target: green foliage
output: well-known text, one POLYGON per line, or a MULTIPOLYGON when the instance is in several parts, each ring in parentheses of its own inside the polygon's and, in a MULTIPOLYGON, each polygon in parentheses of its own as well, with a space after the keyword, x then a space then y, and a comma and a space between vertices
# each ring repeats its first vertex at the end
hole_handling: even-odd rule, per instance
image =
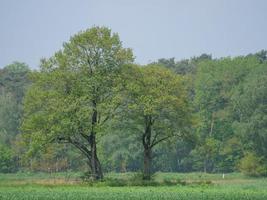
MULTIPOLYGON (((99 146, 100 146, 100 153, 101 159, 103 163, 104 171, 108 172, 112 171, 119 172, 135 171, 139 171, 140 169, 142 158, 142 147, 138 140, 139 138, 134 135, 123 128, 119 128, 115 129, 114 127, 110 129, 109 134, 104 135, 101 139, 99 146)), ((117 126, 119 124, 113 119, 112 123, 116 123, 117 126)))
POLYGON ((85 135, 93 129, 100 131, 102 129, 102 125, 117 105, 117 101, 112 92, 116 89, 112 87, 117 83, 115 78, 122 65, 132 60, 131 51, 122 47, 117 34, 112 35, 110 29, 96 27, 80 33, 71 38, 69 43, 65 43, 63 50, 58 52, 51 59, 42 61, 41 72, 32 75, 34 83, 27 94, 25 101, 25 115, 23 127, 25 133, 31 133, 32 142, 44 143, 69 139, 73 140, 77 137, 83 139, 81 134, 85 135), (97 109, 99 117, 97 124, 89 123, 94 109, 97 109), (94 108, 93 102, 96 104, 97 108, 94 108))
MULTIPOLYGON (((237 170, 236 167, 240 160, 244 155, 244 151, 255 151, 258 157, 262 157, 266 160, 266 126, 265 118, 266 114, 265 110, 266 104, 266 67, 265 52, 259 52, 259 53, 232 58, 211 59, 211 57, 205 55, 176 63, 174 59, 160 59, 157 63, 178 73, 183 75, 185 89, 189 96, 189 104, 197 118, 194 120, 195 128, 191 131, 196 134, 191 138, 191 142, 178 141, 172 144, 168 143, 155 147, 154 152, 154 159, 153 170, 169 171, 176 170, 193 171, 191 170, 201 171, 206 169, 209 172, 232 172, 237 170)), ((142 120, 136 111, 152 111, 153 107, 148 104, 148 97, 144 98, 142 94, 149 95, 149 88, 142 92, 138 86, 138 81, 143 77, 135 70, 138 68, 131 68, 124 74, 129 74, 126 79, 133 82, 128 89, 132 92, 132 98, 137 100, 139 98, 137 105, 143 105, 138 108, 133 101, 127 100, 128 105, 127 110, 120 119, 115 119, 112 123, 117 124, 116 120, 118 120, 120 125, 114 125, 114 134, 121 133, 118 137, 122 137, 126 140, 131 137, 135 139, 131 134, 132 132, 143 133, 142 120), (151 110, 147 109, 149 105, 151 110)), ((112 142, 115 148, 124 149, 113 155, 121 155, 112 159, 108 163, 118 159, 117 166, 121 163, 118 158, 127 157, 133 155, 129 152, 133 152, 140 155, 135 157, 136 160, 142 156, 140 152, 131 148, 131 151, 122 147, 127 143, 119 143, 112 142)), ((127 169, 134 170, 136 169, 130 160, 126 159, 127 169)), ((104 155, 107 160, 111 158, 108 153, 104 155)), ((138 149, 139 147, 130 142, 126 146, 130 144, 138 149)), ((147 76, 152 77, 147 72, 147 76)), ((169 123, 166 127, 171 127, 169 123)), ((110 144, 109 149, 113 146, 110 144)), ((162 89, 160 89, 159 96, 162 89)))
MULTIPOLYGON (((266 63, 259 60, 257 56, 251 55, 246 57, 224 58, 216 60, 206 60, 199 63, 195 77, 195 93, 194 102, 196 106, 198 116, 201 121, 198 131, 200 138, 201 144, 206 144, 201 141, 205 141, 207 137, 212 138, 220 142, 219 148, 214 158, 212 170, 216 170, 231 171, 235 170, 235 165, 243 155, 244 147, 247 149, 255 149, 258 147, 248 147, 257 137, 259 142, 254 142, 262 149, 263 149, 264 138, 259 139, 255 133, 255 130, 251 131, 253 124, 244 124, 246 113, 251 109, 258 115, 264 111, 264 101, 262 101, 263 109, 258 110, 248 104, 248 102, 253 103, 253 100, 249 98, 254 98, 255 94, 254 90, 247 88, 245 90, 246 84, 250 85, 254 82, 251 74, 261 71, 261 77, 265 76, 266 63), (238 144, 234 147, 232 144, 235 138, 243 139, 238 144), (249 133, 254 135, 249 139, 249 133), (244 109, 240 108, 243 104, 244 109)), ((262 89, 265 88, 260 86, 261 90, 260 94, 264 95, 267 93, 262 89)), ((259 85, 266 85, 265 83, 260 81, 259 85)), ((262 135, 266 135, 264 131, 260 131, 262 135)), ((262 151, 259 155, 265 155, 262 151)), ((261 117, 254 121, 258 122, 261 117)), ((256 82, 256 76, 254 76, 255 84, 256 82)), ((254 104, 260 106, 259 102, 254 104)), ((261 130, 257 126, 256 130, 261 130)), ((264 116, 264 114, 259 116, 264 116)))
POLYGON ((135 71, 130 73, 131 79, 128 83, 126 91, 127 95, 127 105, 126 112, 128 112, 128 117, 134 119, 135 123, 133 124, 139 132, 136 134, 141 134, 145 129, 145 118, 150 117, 153 122, 153 134, 155 134, 155 144, 163 138, 177 134, 177 135, 184 134, 188 131, 191 125, 192 118, 191 118, 187 100, 187 93, 183 84, 183 78, 174 74, 170 71, 154 65, 141 68, 134 68, 135 71))
POLYGON ((59 51, 51 58, 42 60, 41 71, 33 74, 33 84, 25 97, 23 129, 25 137, 31 148, 29 152, 30 153, 45 146, 50 143, 67 143, 72 145, 80 151, 88 160, 89 167, 93 176, 103 177, 100 164, 98 159, 96 143, 101 134, 105 134, 105 125, 116 112, 121 103, 121 99, 117 92, 120 90, 120 73, 124 65, 133 62, 132 50, 123 48, 120 40, 117 34, 113 34, 110 29, 103 27, 95 27, 81 32, 71 37, 69 42, 63 44, 63 49, 59 51))
POLYGON ((224 162, 220 162, 219 166, 218 166, 221 171, 227 172, 231 172, 236 171, 236 167, 237 165, 244 153, 243 150, 243 145, 241 140, 235 136, 234 136, 228 140, 224 142, 222 147, 220 150, 219 154, 221 157, 223 161, 224 162))
POLYGON ((14 165, 13 154, 11 149, 4 145, 1 145, 0 143, 0 172, 5 173, 9 173, 14 171, 14 167, 15 167, 14 165))
POLYGON ((245 149, 249 151, 254 151, 260 156, 264 156, 266 160, 267 150, 266 144, 267 140, 267 101, 266 103, 267 95, 267 72, 266 63, 261 65, 255 69, 250 73, 246 79, 245 83, 239 86, 235 92, 232 98, 235 114, 236 112, 236 119, 233 125, 235 132, 241 137, 245 144, 245 149))
POLYGON ((29 83, 28 75, 30 71, 29 67, 24 63, 16 62, 11 63, 13 64, 8 65, 2 69, 0 71, 0 93, 7 93, 12 94, 12 95, 15 99, 15 101, 19 104, 21 104, 24 95, 27 87, 28 87, 29 83))
POLYGON ((263 158, 261 157, 256 157, 258 156, 254 154, 256 153, 249 152, 248 151, 242 159, 241 159, 238 167, 240 171, 247 175, 252 176, 260 176, 267 175, 267 168, 264 164, 263 158))
POLYGON ((3 143, 10 144, 10 142, 14 139, 15 135, 19 133, 20 119, 21 112, 20 107, 22 105, 17 104, 12 94, 8 93, 5 93, 0 95, 0 133, 1 142, 3 143))
POLYGON ((187 99, 188 95, 184 86, 184 82, 183 78, 172 73, 171 71, 155 65, 151 65, 141 68, 134 67, 129 70, 129 78, 126 84, 125 94, 126 103, 125 110, 128 115, 128 118, 134 121, 133 125, 136 129, 133 133, 140 136, 144 151, 144 179, 150 179, 152 155, 152 148, 161 143, 175 137, 183 138, 189 138, 190 129, 193 121, 190 114, 190 111, 187 99))
POLYGON ((27 65, 23 63, 15 62, 0 70, 0 137, 2 137, 2 140, 8 143, 10 143, 13 138, 19 133, 20 121, 22 114, 22 100, 27 87, 29 85, 29 81, 27 77, 29 73, 29 69, 27 65))
POLYGON ((152 64, 140 67, 132 64, 134 57, 131 50, 123 47, 118 35, 106 27, 93 27, 71 37, 69 41, 63 44, 63 48, 48 59, 42 59, 40 71, 31 71, 25 63, 14 62, 0 70, 0 121, 1 171, 6 172, 25 168, 35 171, 57 171, 71 169, 87 171, 86 160, 92 157, 91 150, 97 151, 95 157, 99 156, 104 170, 120 172, 139 171, 143 161, 142 145, 148 149, 149 157, 153 158, 152 171, 179 171, 234 172, 238 166, 241 171, 250 175, 264 175, 267 161, 267 51, 263 50, 254 54, 230 58, 212 59, 211 55, 203 54, 198 57, 177 61, 173 58, 167 59, 160 59, 152 64), (26 151, 30 156, 21 157, 26 151), (78 149, 85 157, 78 154, 78 149), (65 143, 72 144, 74 148, 65 143), (23 136, 19 133, 23 130, 23 136))
POLYGON ((21 119, 22 115, 22 100, 24 96, 26 90, 30 83, 28 76, 30 71, 28 66, 24 63, 14 62, 0 70, 0 136, 1 154, 0 159, 1 164, 0 171, 5 172, 12 172, 18 170, 19 162, 22 152, 19 152, 17 155, 15 154, 17 146, 15 145, 15 141, 16 141, 20 132, 21 119))
POLYGON ((183 75, 188 75, 196 73, 197 67, 199 62, 202 61, 208 60, 212 60, 212 56, 207 54, 203 54, 197 57, 194 57, 190 59, 186 59, 179 61, 175 62, 175 60, 174 58, 166 59, 162 58, 155 62, 157 64, 165 67, 174 71, 175 73, 183 75))

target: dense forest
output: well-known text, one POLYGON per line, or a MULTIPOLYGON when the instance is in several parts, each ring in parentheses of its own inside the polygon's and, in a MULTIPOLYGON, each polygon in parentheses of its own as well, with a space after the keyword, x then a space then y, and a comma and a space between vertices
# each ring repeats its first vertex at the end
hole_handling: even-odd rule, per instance
POLYGON ((7 173, 22 171, 44 171, 48 172, 71 171, 88 171, 97 179, 101 179, 106 172, 143 171, 143 177, 148 180, 154 171, 171 172, 184 172, 201 171, 211 173, 226 173, 238 171, 254 176, 263 176, 267 174, 267 51, 263 50, 256 53, 236 57, 214 58, 207 54, 178 61, 173 58, 163 58, 144 66, 134 63, 134 56, 131 49, 124 48, 117 34, 112 33, 110 29, 103 27, 94 27, 74 35, 52 58, 42 59, 39 70, 33 70, 24 63, 15 62, 0 69, 0 172, 7 173))

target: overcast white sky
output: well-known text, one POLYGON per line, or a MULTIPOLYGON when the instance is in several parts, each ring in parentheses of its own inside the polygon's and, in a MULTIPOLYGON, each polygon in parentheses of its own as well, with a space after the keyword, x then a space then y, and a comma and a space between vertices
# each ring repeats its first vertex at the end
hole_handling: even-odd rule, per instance
POLYGON ((79 31, 90 27, 94 25, 107 26, 115 32, 118 32, 125 47, 133 48, 137 63, 144 64, 162 58, 174 57, 178 60, 206 53, 212 54, 214 57, 233 56, 251 53, 267 48, 267 0, 262 0, 0 0, 0 68, 16 60, 27 63, 32 68, 38 68, 40 58, 50 56, 61 47, 63 42, 68 41, 69 37, 79 31))

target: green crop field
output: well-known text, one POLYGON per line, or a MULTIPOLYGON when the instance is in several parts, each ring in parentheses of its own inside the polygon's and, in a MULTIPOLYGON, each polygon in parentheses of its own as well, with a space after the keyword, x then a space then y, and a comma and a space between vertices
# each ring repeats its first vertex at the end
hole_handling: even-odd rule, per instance
POLYGON ((57 200, 74 199, 96 199, 119 200, 136 199, 140 200, 159 199, 196 200, 200 199, 233 200, 263 200, 267 199, 267 178, 248 178, 239 174, 228 174, 223 180, 220 174, 207 174, 193 173, 187 174, 165 173, 159 173, 155 175, 151 186, 144 187, 142 182, 134 182, 140 184, 140 186, 128 186, 134 181, 131 178, 134 174, 107 174, 105 181, 92 184, 81 182, 79 178, 80 174, 43 174, 26 174, 0 175, 0 199, 7 200, 37 200, 53 199, 57 200), (115 185, 116 181, 122 185, 115 185))

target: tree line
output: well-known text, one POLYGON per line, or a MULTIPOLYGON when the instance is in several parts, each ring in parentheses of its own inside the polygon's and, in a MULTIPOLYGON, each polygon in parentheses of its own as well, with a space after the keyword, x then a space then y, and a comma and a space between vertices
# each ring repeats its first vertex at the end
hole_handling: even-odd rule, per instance
POLYGON ((132 50, 123 47, 118 35, 105 27, 94 27, 71 37, 69 41, 63 44, 63 48, 47 59, 41 59, 40 70, 32 70, 25 64, 16 62, 0 70, 0 172, 14 172, 20 170, 42 171, 87 170, 93 179, 103 179, 103 172, 114 171, 122 172, 142 170, 144 179, 149 179, 154 171, 171 171, 180 172, 201 171, 213 173, 241 171, 249 175, 267 175, 267 51, 262 51, 244 56, 213 59, 211 55, 203 54, 198 57, 177 61, 173 58, 159 60, 144 66, 135 64, 132 50))

